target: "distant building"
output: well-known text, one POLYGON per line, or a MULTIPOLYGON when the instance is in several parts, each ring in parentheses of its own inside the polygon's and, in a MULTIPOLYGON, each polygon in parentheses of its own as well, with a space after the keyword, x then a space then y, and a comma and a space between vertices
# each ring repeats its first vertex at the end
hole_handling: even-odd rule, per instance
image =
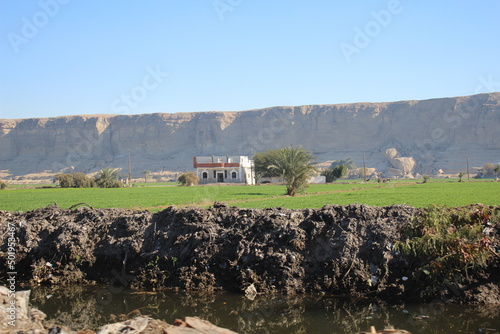
POLYGON ((255 184, 255 180, 253 168, 253 161, 247 156, 197 156, 193 158, 193 167, 196 168, 196 173, 199 179, 199 184, 216 183, 243 183, 251 185, 255 184))

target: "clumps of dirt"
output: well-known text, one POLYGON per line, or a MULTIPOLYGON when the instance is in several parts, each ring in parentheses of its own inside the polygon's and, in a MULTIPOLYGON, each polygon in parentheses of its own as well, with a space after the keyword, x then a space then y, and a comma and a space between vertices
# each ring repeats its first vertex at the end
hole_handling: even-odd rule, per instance
MULTIPOLYGON (((73 210, 49 207, 25 213, 0 212, 0 232, 5 233, 8 223, 15 223, 18 242, 16 253, 16 269, 24 282, 43 284, 108 283, 112 285, 129 285, 136 288, 172 288, 207 291, 225 290, 242 292, 253 283, 258 293, 296 293, 317 292, 342 295, 369 296, 403 300, 423 300, 430 297, 418 292, 426 282, 417 280, 412 257, 398 251, 393 245, 407 238, 402 233, 403 227, 408 226, 422 210, 405 205, 378 207, 354 204, 346 206, 331 205, 318 209, 292 210, 281 208, 257 209, 243 209, 216 202, 210 209, 172 207, 155 214, 145 211, 81 208, 73 210)), ((460 282, 460 294, 452 301, 467 302, 491 302, 491 296, 486 299, 478 297, 499 289, 499 223, 491 223, 487 226, 493 254, 488 267, 468 273, 468 281, 460 282)), ((4 238, 0 251, 7 253, 7 239, 4 238)), ((0 273, 6 273, 5 263, 0 263, 0 273)), ((448 293, 457 287, 443 286, 448 293)))

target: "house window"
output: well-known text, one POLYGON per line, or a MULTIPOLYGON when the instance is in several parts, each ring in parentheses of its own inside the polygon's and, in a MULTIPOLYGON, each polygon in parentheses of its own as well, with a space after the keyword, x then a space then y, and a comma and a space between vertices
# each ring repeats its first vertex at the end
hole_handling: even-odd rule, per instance
POLYGON ((224 178, 228 178, 228 174, 226 169, 224 172, 224 178))
POLYGON ((215 179, 217 176, 215 169, 213 172, 213 178, 215 179))
POLYGON ((205 179, 209 178, 208 177, 208 173, 207 172, 203 172, 202 174, 202 178, 205 179))
POLYGON ((232 179, 236 179, 237 177, 237 173, 236 172, 232 172, 232 179))

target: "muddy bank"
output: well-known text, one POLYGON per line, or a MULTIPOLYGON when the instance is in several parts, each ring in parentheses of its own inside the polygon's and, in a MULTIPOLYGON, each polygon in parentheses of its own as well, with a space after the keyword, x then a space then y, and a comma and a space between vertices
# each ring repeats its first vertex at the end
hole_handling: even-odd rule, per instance
MULTIPOLYGON (((289 294, 311 292, 357 296, 370 296, 403 301, 427 301, 436 300, 471 303, 500 303, 500 225, 498 221, 500 208, 472 207, 463 209, 465 215, 478 224, 475 229, 482 228, 483 240, 469 244, 457 238, 456 243, 463 246, 457 256, 466 260, 477 253, 485 258, 483 265, 468 265, 450 270, 430 257, 420 258, 395 246, 418 236, 407 231, 422 214, 422 210, 407 206, 373 207, 364 205, 326 206, 321 209, 293 210, 279 208, 265 209, 241 209, 216 203, 210 208, 170 208, 158 213, 117 209, 94 209, 83 207, 72 210, 50 207, 23 213, 0 212, 0 231, 4 237, 0 249, 2 258, 7 258, 8 249, 7 232, 9 224, 15 224, 17 281, 32 284, 66 285, 71 284, 104 283, 116 288, 127 286, 138 288, 173 288, 208 291, 222 290, 242 292, 253 284, 259 294, 276 292, 289 294)), ((5 282, 8 269, 4 260, 0 265, 1 280, 5 282)), ((470 223, 458 221, 465 226, 470 223)))

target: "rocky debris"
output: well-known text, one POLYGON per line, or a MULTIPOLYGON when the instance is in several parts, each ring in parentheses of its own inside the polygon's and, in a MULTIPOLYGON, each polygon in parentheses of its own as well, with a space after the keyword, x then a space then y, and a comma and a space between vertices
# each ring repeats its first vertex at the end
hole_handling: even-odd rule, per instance
POLYGON ((249 286, 244 290, 245 294, 246 297, 251 300, 254 300, 258 293, 254 285, 255 284, 252 284, 249 286))
POLYGON ((415 158, 409 157, 401 157, 398 151, 394 148, 390 148, 385 151, 385 155, 389 162, 392 167, 388 167, 388 174, 392 176, 405 177, 413 178, 413 174, 416 164, 415 158))
POLYGON ((109 324, 102 327, 97 331, 97 334, 120 334, 125 332, 131 334, 153 334, 157 333, 166 334, 195 334, 199 333, 208 334, 237 334, 236 332, 216 326, 207 321, 194 317, 186 317, 184 321, 180 320, 175 321, 174 325, 170 325, 162 321, 146 317, 139 317, 119 323, 109 324))
MULTIPOLYGON (((0 331, 5 332, 14 332, 20 334, 38 334, 45 333, 50 334, 61 333, 70 334, 75 332, 63 326, 55 325, 44 325, 43 321, 47 315, 37 309, 29 307, 29 302, 30 290, 15 292, 15 298, 11 298, 7 287, 0 286, 0 331), (12 299, 16 303, 11 303, 12 299), (16 308, 11 308, 12 304, 16 308)), ((207 321, 194 317, 186 317, 184 321, 180 320, 176 320, 173 326, 162 321, 143 316, 138 317, 121 322, 109 324, 103 326, 97 330, 97 334, 119 334, 123 333, 134 334, 194 334, 198 333, 211 334, 236 334, 236 332, 216 326, 207 321)), ((88 330, 80 330, 75 334, 95 334, 95 332, 88 330)))
POLYGON ((363 332, 359 333, 362 334, 411 334, 411 333, 405 330, 401 330, 395 329, 393 327, 382 330, 377 331, 375 327, 371 325, 370 330, 371 331, 363 332))
MULTIPOLYGON (((232 291, 240 293, 252 285, 259 294, 279 292, 289 294, 312 292, 357 296, 376 296, 388 299, 419 301, 427 300, 417 292, 426 287, 417 279, 410 258, 394 249, 394 244, 402 239, 401 230, 419 213, 419 209, 404 205, 377 207, 355 204, 346 206, 328 205, 320 209, 293 210, 280 208, 256 209, 243 209, 216 202, 210 209, 172 207, 157 213, 117 209, 95 209, 82 207, 72 210, 50 207, 23 213, 0 212, 0 234, 4 236, 9 222, 17 226, 16 268, 20 281, 36 284, 64 285, 90 283, 107 283, 112 286, 155 289, 176 288, 209 292, 220 290, 232 291)), ((492 298, 488 291, 498 291, 499 258, 493 257, 490 266, 475 276, 469 273, 470 280, 451 290, 444 285, 445 293, 454 293, 453 302, 500 302, 500 297, 492 298)), ((493 251, 500 251, 498 222, 490 226, 493 251)), ((7 241, 4 237, 0 250, 2 257, 7 251, 7 241)), ((0 265, 0 276, 7 272, 3 261, 0 265)))
POLYGON ((30 290, 13 292, 4 286, 0 286, 0 331, 5 332, 9 332, 13 329, 20 330, 27 332, 34 333, 44 329, 42 322, 46 317, 44 313, 35 308, 29 307, 29 302, 30 290))

